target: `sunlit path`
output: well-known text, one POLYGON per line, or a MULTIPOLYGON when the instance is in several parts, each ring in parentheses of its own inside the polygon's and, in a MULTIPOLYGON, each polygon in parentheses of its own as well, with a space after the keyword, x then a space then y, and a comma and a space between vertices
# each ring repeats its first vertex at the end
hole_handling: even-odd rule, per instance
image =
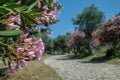
POLYGON ((58 56, 53 56, 48 58, 44 60, 45 64, 49 65, 51 67, 56 70, 57 73, 61 76, 63 80, 120 80, 120 66, 116 65, 113 65, 101 63, 92 63, 84 62, 83 60, 77 59, 70 59, 64 55, 56 55, 58 56))

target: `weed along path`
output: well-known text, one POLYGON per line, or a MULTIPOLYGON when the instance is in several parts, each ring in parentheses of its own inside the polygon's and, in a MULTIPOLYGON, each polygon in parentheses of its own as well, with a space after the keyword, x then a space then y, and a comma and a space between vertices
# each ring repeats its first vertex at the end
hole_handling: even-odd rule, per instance
POLYGON ((67 56, 63 55, 56 55, 58 56, 54 56, 48 57, 48 58, 44 60, 44 63, 48 65, 54 69, 56 70, 56 71, 60 76, 63 80, 120 80, 120 66, 118 65, 113 65, 101 63, 97 63, 85 62, 83 60, 79 59, 69 59, 67 56))

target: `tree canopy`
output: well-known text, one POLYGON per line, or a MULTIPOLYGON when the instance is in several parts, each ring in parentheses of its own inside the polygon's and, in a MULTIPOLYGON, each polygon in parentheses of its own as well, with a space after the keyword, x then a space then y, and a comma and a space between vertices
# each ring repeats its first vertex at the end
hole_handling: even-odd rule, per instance
POLYGON ((82 13, 80 13, 76 16, 77 17, 72 19, 74 25, 78 25, 78 28, 81 30, 85 30, 87 35, 89 35, 90 38, 92 31, 96 29, 97 28, 101 27, 101 22, 105 21, 104 20, 104 13, 102 11, 98 10, 98 9, 95 5, 91 5, 91 6, 85 8, 82 13))

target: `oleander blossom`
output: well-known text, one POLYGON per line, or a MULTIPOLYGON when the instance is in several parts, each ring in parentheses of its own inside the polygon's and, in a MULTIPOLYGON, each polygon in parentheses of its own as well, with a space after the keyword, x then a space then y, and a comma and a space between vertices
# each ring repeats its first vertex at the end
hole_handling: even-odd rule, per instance
POLYGON ((21 36, 20 37, 24 39, 28 37, 27 36, 29 35, 29 33, 23 34, 25 33, 21 34, 21 36))
POLYGON ((44 52, 44 46, 43 42, 41 38, 38 39, 34 37, 32 38, 28 38, 24 39, 24 43, 28 43, 28 46, 24 48, 23 46, 18 47, 17 50, 18 55, 19 54, 23 54, 27 55, 29 59, 34 59, 32 58, 36 57, 36 59, 40 60, 41 57, 43 52, 44 52), (34 42, 31 41, 34 40, 34 42))
POLYGON ((58 0, 53 0, 53 3, 56 3, 57 1, 58 0))
POLYGON ((38 8, 41 8, 41 1, 43 0, 37 0, 37 4, 38 8))
POLYGON ((14 73, 16 70, 17 69, 13 66, 9 66, 7 70, 9 74, 10 73, 14 73))
POLYGON ((18 54, 22 54, 26 55, 29 59, 32 59, 36 57, 39 61, 41 57, 43 52, 44 52, 44 46, 43 42, 41 38, 31 37, 33 38, 27 38, 29 34, 27 33, 25 34, 23 34, 20 36, 22 40, 21 40, 23 45, 21 46, 17 48, 17 52, 18 54), (27 43, 27 46, 25 47, 23 47, 25 43, 26 44, 27 43))
MULTIPOLYGON (((40 60, 45 49, 44 44, 40 36, 40 39, 36 34, 41 32, 41 25, 43 25, 47 27, 52 24, 54 24, 57 22, 57 18, 56 18, 59 13, 59 11, 58 11, 61 7, 61 5, 57 3, 57 0, 34 0, 26 1, 28 0, 21 1, 23 0, 18 0, 16 1, 9 1, 10 4, 12 3, 13 5, 5 4, 8 2, 1 3, 1 6, 7 6, 8 9, 10 8, 10 10, 5 10, 6 9, 1 10, 3 14, 1 14, 1 26, 0 30, 4 32, 5 30, 6 35, 4 35, 5 37, 2 37, 1 40, 2 41, 1 44, 2 44, 1 47, 3 47, 1 51, 1 53, 5 53, 2 57, 3 59, 5 55, 8 59, 7 58, 9 68, 7 69, 8 73, 14 73, 18 68, 21 69, 27 65, 28 63, 27 61, 34 59, 40 60), (12 66, 12 62, 15 62, 16 64, 16 66, 12 66), (7 43, 5 40, 4 42, 6 36, 8 37, 8 38, 7 43), (4 47, 4 45, 7 46, 9 47, 4 47), (10 53, 9 56, 7 53, 10 53), (10 30, 11 32, 8 31, 10 30), (8 33, 8 36, 7 35, 8 33)), ((51 34, 51 32, 52 31, 48 30, 46 31, 47 35, 48 33, 51 34)))
POLYGON ((100 46, 101 42, 100 39, 100 35, 102 31, 100 30, 95 30, 92 34, 92 43, 94 47, 100 46))
POLYGON ((100 34, 102 35, 101 40, 104 44, 105 42, 110 43, 116 43, 120 41, 120 16, 115 16, 117 17, 114 17, 104 22, 103 26, 102 27, 102 31, 104 31, 100 34))
POLYGON ((38 27, 36 27, 36 30, 39 34, 41 31, 42 30, 38 27))
POLYGON ((5 24, 7 24, 6 29, 12 29, 19 30, 20 28, 21 23, 20 14, 19 14, 15 16, 9 16, 11 17, 7 19, 10 20, 5 24))
POLYGON ((20 14, 19 14, 15 16, 12 16, 10 17, 12 22, 14 22, 20 25, 21 23, 20 14))
POLYGON ((28 63, 24 60, 20 60, 19 68, 21 69, 21 68, 25 67, 28 63))
POLYGON ((36 53, 36 56, 37 60, 40 60, 42 56, 42 54, 43 53, 40 52, 36 53))
POLYGON ((29 52, 28 52, 27 56, 31 59, 33 59, 35 56, 35 52, 33 51, 29 52))
POLYGON ((20 28, 20 26, 13 24, 15 23, 11 23, 7 25, 6 28, 6 29, 10 30, 8 29, 12 29, 19 30, 20 28))
POLYGON ((20 46, 20 47, 17 48, 17 54, 23 53, 25 49, 25 48, 20 46))
POLYGON ((31 43, 32 42, 32 38, 27 38, 23 40, 25 41, 23 42, 27 43, 31 43))
POLYGON ((35 52, 36 52, 36 58, 39 60, 41 59, 42 53, 44 52, 44 45, 43 42, 41 38, 39 38, 39 40, 37 42, 35 42, 35 45, 34 48, 35 48, 35 52), (36 47, 35 47, 36 46, 36 47))

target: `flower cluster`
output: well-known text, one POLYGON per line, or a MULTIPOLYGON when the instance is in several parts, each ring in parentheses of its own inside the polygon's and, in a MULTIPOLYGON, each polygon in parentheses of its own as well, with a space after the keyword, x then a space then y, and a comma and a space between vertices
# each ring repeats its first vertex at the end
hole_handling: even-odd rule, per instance
POLYGON ((102 28, 103 32, 100 34, 103 35, 101 39, 103 42, 111 42, 109 43, 114 42, 119 42, 120 38, 120 16, 115 16, 117 17, 112 18, 105 22, 103 24, 102 28))
MULTIPOLYGON (((57 0, 32 0, 26 1, 18 0, 12 1, 10 0, 9 2, 5 2, 1 3, 1 7, 2 5, 5 9, 5 11, 2 9, 0 9, 0 12, 3 12, 3 14, 0 14, 0 27, 0 31, 7 31, 11 30, 18 31, 18 32, 20 31, 22 32, 18 34, 10 32, 12 33, 9 34, 9 32, 3 32, 4 35, 0 36, 1 42, 0 40, 0 45, 2 45, 0 48, 1 52, 8 56, 5 57, 8 57, 8 71, 9 73, 13 73, 18 69, 16 68, 20 68, 20 69, 24 67, 28 64, 27 60, 31 60, 35 58, 39 60, 40 60, 45 48, 42 40, 40 36, 37 36, 31 32, 34 31, 38 33, 38 35, 41 31, 40 25, 44 25, 47 26, 51 24, 53 24, 58 21, 57 20, 56 18, 59 13, 59 9, 61 8, 61 5, 57 3, 57 0), (17 65, 16 67, 12 65, 12 61, 14 61, 18 64, 17 65), (14 5, 8 4, 8 3, 12 3, 14 5), (6 41, 3 40, 5 39, 6 41), (39 24, 39 28, 38 26, 39 24)), ((47 33, 51 31, 46 31, 47 33)))
POLYGON ((5 26, 7 30, 12 29, 19 30, 20 28, 21 21, 20 16, 20 14, 19 14, 15 16, 9 16, 11 17, 7 19, 10 21, 7 21, 6 25, 8 26, 5 26), (16 24, 15 25, 15 23, 16 23, 16 24))
POLYGON ((42 0, 37 0, 38 2, 38 8, 40 8, 44 10, 41 12, 40 13, 42 17, 37 17, 36 19, 39 24, 41 24, 41 23, 47 26, 49 26, 47 25, 53 22, 56 22, 56 16, 59 15, 58 7, 62 6, 59 4, 60 5, 56 4, 57 0, 52 0, 52 2, 47 1, 45 2, 51 4, 49 5, 43 4, 44 1, 42 0), (52 9, 52 11, 49 10, 52 9))
MULTIPOLYGON (((24 67, 28 64, 26 61, 27 60, 31 60, 35 58, 38 60, 40 60, 43 52, 44 52, 44 46, 43 42, 41 38, 38 39, 34 37, 35 38, 27 38, 27 37, 29 33, 25 33, 27 34, 22 34, 21 37, 21 39, 18 43, 19 46, 18 47, 16 51, 16 54, 14 54, 18 57, 16 58, 17 57, 13 57, 10 59, 18 62, 20 63, 17 65, 19 69, 23 68, 24 67)), ((12 73, 16 71, 17 69, 13 66, 11 66, 11 63, 8 69, 9 72, 12 73)))
POLYGON ((92 37, 92 43, 94 47, 96 47, 100 45, 101 44, 100 37, 100 33, 103 31, 99 30, 95 30, 94 32, 93 30, 92 37))
POLYGON ((112 44, 110 43, 114 44, 118 44, 120 40, 120 16, 116 16, 116 17, 111 18, 106 21, 103 23, 102 28, 101 30, 97 30, 92 33, 92 42, 95 47, 100 45, 101 44, 108 43, 112 44))
POLYGON ((77 48, 81 45, 82 47, 83 45, 84 42, 83 42, 85 38, 86 35, 85 34, 83 31, 79 31, 77 30, 72 34, 67 36, 67 46, 70 48, 77 48))

